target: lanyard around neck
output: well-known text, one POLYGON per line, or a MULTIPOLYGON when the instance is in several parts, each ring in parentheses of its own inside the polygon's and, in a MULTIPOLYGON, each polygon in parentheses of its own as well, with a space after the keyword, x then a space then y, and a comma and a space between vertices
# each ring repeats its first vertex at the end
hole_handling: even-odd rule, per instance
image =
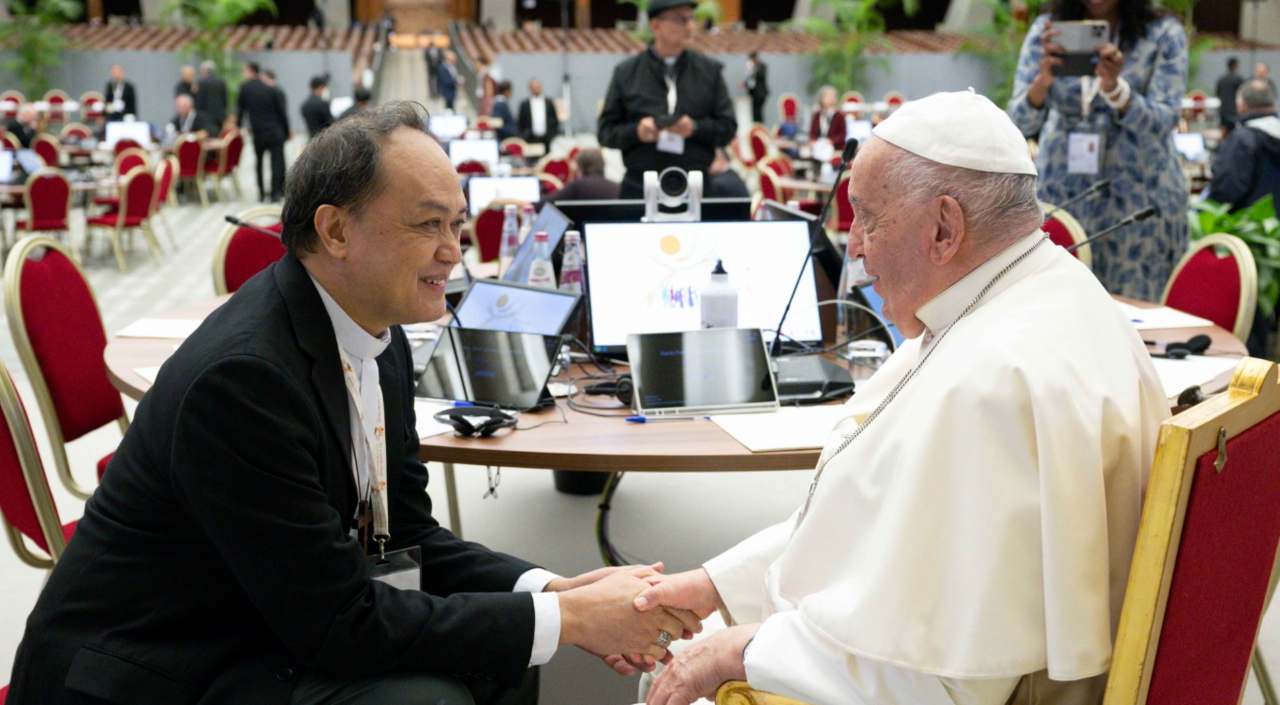
MULTIPOLYGON (((376 385, 376 421, 372 437, 366 432, 364 407, 354 369, 345 350, 339 345, 338 349, 341 359, 345 383, 357 413, 362 439, 365 446, 369 478, 369 498, 372 506, 374 525, 373 537, 378 544, 380 555, 385 556, 385 543, 389 536, 389 511, 386 493, 387 480, 385 415, 383 395, 380 385, 376 385)), ((377 365, 376 359, 363 360, 363 365, 377 365)))

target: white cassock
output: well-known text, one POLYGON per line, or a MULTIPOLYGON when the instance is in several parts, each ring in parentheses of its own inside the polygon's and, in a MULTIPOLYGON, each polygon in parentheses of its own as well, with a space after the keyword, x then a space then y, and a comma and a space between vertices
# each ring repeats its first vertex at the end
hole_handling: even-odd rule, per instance
POLYGON ((761 532, 704 565, 727 606, 726 621, 763 624, 746 652, 745 667, 751 686, 815 704, 1003 705, 1007 702, 1100 703, 1159 426, 1169 415, 1166 397, 1138 333, 1087 268, 1062 249, 1046 241, 1005 274, 966 317, 960 314, 996 275, 1045 236, 1038 231, 1018 241, 918 310, 925 334, 904 344, 846 405, 849 417, 837 425, 824 451, 824 459, 935 345, 935 353, 861 436, 828 463, 802 525, 795 529, 796 517, 761 532))

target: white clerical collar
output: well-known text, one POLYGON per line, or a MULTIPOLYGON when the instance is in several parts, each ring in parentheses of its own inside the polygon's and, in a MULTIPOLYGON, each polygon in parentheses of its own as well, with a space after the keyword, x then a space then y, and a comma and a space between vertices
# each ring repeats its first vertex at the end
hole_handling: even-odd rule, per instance
POLYGON ((341 307, 315 278, 311 277, 332 323, 339 344, 348 355, 363 360, 372 360, 384 352, 391 340, 389 328, 380 337, 374 337, 358 325, 341 307))
MULTIPOLYGON (((982 290, 1002 270, 1023 254, 1045 235, 1038 230, 1016 241, 922 306, 916 312, 916 316, 926 327, 926 341, 956 321, 982 290)), ((998 285, 983 298, 989 298, 1020 278, 1011 274, 1001 279, 998 285)))

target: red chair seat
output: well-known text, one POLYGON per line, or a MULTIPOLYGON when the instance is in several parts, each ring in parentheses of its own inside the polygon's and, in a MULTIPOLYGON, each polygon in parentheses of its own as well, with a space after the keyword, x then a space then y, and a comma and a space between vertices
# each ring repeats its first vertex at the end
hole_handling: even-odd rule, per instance
POLYGON ((138 227, 144 220, 144 216, 132 216, 124 217, 121 223, 120 213, 109 213, 103 215, 87 219, 87 224, 102 227, 138 227))
POLYGON ((101 480, 107 467, 114 456, 114 450, 99 460, 97 464, 97 471, 99 480, 101 480))
MULTIPOLYGON (((73 521, 63 525, 62 528, 63 535, 66 541, 70 541, 76 529, 78 521, 73 521)), ((2 701, 0 701, 0 705, 2 705, 2 701)))
POLYGON ((110 206, 115 208, 119 207, 119 196, 97 196, 92 199, 92 203, 96 205, 101 205, 110 206))
POLYGON ((26 220, 18 220, 15 224, 17 229, 33 231, 60 231, 69 230, 69 225, 66 219, 51 219, 47 220, 38 220, 34 222, 32 227, 28 229, 26 220))
POLYGON ((9 686, 5 686, 0 689, 0 705, 3 705, 7 697, 8 687, 9 686))
POLYGON ((1239 269, 1233 257, 1219 257, 1211 246, 1199 251, 1184 266, 1168 292, 1165 304, 1170 307, 1208 319, 1229 331, 1234 329, 1240 302, 1242 287, 1239 269))

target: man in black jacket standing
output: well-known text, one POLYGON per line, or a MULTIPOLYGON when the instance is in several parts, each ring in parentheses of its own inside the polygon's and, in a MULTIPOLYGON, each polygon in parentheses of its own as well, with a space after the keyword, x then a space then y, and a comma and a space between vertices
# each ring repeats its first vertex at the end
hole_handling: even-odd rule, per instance
POLYGON ((123 66, 119 64, 113 64, 110 68, 111 79, 107 83, 104 93, 106 105, 105 118, 107 122, 120 121, 127 115, 137 116, 137 99, 134 84, 126 79, 123 66))
POLYGON ((541 143, 550 154, 550 145, 560 130, 559 120, 554 101, 544 94, 542 80, 535 78, 528 83, 530 97, 522 102, 519 109, 519 126, 520 136, 528 143, 541 143))
POLYGON ((728 144, 738 128, 720 63, 688 48, 693 36, 695 24, 693 0, 652 0, 647 9, 654 39, 647 49, 621 63, 614 72, 599 122, 600 145, 622 150, 627 171, 621 187, 622 198, 643 198, 643 173, 673 166, 706 172, 714 157, 714 149, 728 144))
POLYGON ((279 201, 283 195, 285 171, 284 145, 287 138, 288 121, 282 94, 259 78, 259 65, 251 61, 245 64, 243 71, 244 81, 240 87, 237 109, 237 123, 243 129, 246 125, 244 116, 248 115, 256 160, 255 165, 259 196, 262 201, 279 201), (271 156, 271 187, 269 193, 266 189, 263 176, 264 156, 267 152, 271 156))
POLYGON ((671 636, 699 627, 695 616, 636 612, 632 603, 654 571, 641 567, 602 569, 569 580, 453 535, 434 520, 414 423, 412 350, 399 324, 437 319, 445 313, 444 287, 461 256, 458 239, 466 219, 466 202, 450 160, 425 130, 425 110, 413 103, 395 103, 334 124, 308 145, 290 175, 281 236, 288 254, 248 282, 186 341, 160 370, 38 601, 17 654, 7 705, 334 705, 477 705, 533 702, 536 671, 563 644, 574 644, 596 654, 641 652, 662 659, 671 636))
POLYGON ((308 129, 309 137, 313 139, 321 131, 334 122, 330 101, 324 96, 327 89, 327 77, 322 75, 312 77, 310 84, 311 94, 301 106, 301 112, 308 129))
POLYGON ((217 65, 211 60, 206 60, 200 64, 200 77, 197 82, 195 96, 195 107, 221 130, 222 125, 226 122, 228 101, 227 87, 225 81, 216 75, 217 65))
POLYGON ((764 115, 765 105, 770 92, 768 87, 767 72, 767 65, 760 61, 757 50, 749 53, 747 68, 747 77, 742 84, 752 101, 752 119, 754 123, 764 124, 764 115))

